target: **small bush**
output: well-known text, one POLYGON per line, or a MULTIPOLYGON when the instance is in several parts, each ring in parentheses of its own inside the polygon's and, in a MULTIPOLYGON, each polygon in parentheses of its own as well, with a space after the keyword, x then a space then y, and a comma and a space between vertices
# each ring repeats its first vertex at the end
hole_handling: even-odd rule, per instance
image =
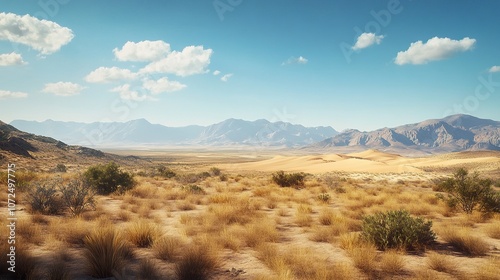
POLYGON ((303 173, 295 173, 287 174, 283 172, 285 171, 279 171, 273 174, 272 175, 272 180, 277 184, 282 187, 300 187, 304 185, 305 174, 303 173))
POLYGON ((211 169, 210 167, 209 173, 213 176, 217 176, 221 175, 221 171, 220 169, 216 167, 212 167, 211 169))
POLYGON ((57 185, 60 184, 58 180, 47 180, 43 181, 40 181, 33 184, 28 194, 28 203, 30 206, 32 213, 39 213, 43 214, 52 215, 59 214, 64 208, 63 203, 58 195, 57 190, 57 185))
POLYGON ((385 250, 389 248, 408 249, 422 249, 426 246, 434 242, 436 238, 435 233, 431 230, 432 222, 430 221, 425 222, 422 218, 412 218, 408 212, 404 210, 399 210, 395 211, 390 211, 383 213, 378 213, 374 215, 367 216, 363 218, 362 231, 361 235, 364 239, 373 243, 381 250, 385 250))
POLYGON ((87 208, 95 209, 95 202, 94 198, 95 194, 95 191, 89 183, 82 177, 77 178, 72 180, 64 187, 60 187, 60 191, 62 194, 62 200, 65 205, 70 211, 74 216, 78 216, 87 208))
POLYGON ((56 172, 63 173, 67 172, 67 169, 65 165, 63 164, 57 164, 57 165, 54 170, 56 172))
POLYGON ((158 166, 157 168, 153 175, 157 175, 166 178, 172 178, 176 176, 176 173, 170 169, 162 165, 158 166))
POLYGON ((331 196, 327 193, 322 193, 318 195, 318 199, 323 202, 326 203, 328 203, 330 200, 331 196))
POLYGON ((105 227, 97 230, 85 237, 84 242, 85 251, 84 255, 87 261, 89 272, 93 277, 104 278, 113 276, 113 272, 121 271, 124 263, 124 258, 127 251, 126 245, 122 239, 114 229, 105 227))
POLYGON ((98 194, 107 195, 118 191, 123 192, 132 188, 136 185, 136 183, 133 178, 131 174, 120 170, 118 165, 112 162, 105 165, 98 165, 89 167, 83 175, 85 179, 88 183, 94 187, 98 194))
POLYGON ((476 209, 485 213, 500 212, 500 193, 494 191, 491 187, 493 183, 490 179, 480 179, 478 173, 473 173, 471 176, 466 169, 460 168, 453 174, 453 178, 449 178, 439 183, 436 189, 448 193, 447 198, 438 193, 438 197, 446 202, 451 208, 460 207, 465 213, 470 214, 476 209))
POLYGON ((205 192, 202 187, 195 185, 190 185, 186 187, 183 188, 186 190, 186 191, 194 194, 205 194, 205 192))

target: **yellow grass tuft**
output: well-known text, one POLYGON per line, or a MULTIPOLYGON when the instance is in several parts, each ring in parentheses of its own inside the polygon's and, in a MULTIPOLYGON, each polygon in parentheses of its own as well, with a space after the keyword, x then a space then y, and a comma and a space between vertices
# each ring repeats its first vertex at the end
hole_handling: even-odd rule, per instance
POLYGON ((458 275, 459 274, 458 265, 448 256, 442 254, 434 253, 429 253, 427 257, 427 266, 431 269, 435 270, 436 271, 442 272, 454 275, 458 275))
POLYGON ((161 234, 160 229, 155 225, 151 223, 144 221, 139 221, 130 226, 127 231, 127 236, 128 240, 137 246, 142 248, 146 247, 150 247, 153 243, 161 234))
POLYGON ((175 273, 178 279, 181 280, 208 279, 214 275, 214 273, 219 265, 219 261, 215 253, 210 250, 206 248, 196 246, 192 246, 185 251, 180 260, 176 265, 175 269, 175 273))
POLYGON ((402 253, 394 250, 389 250, 382 253, 381 258, 379 264, 381 271, 384 273, 391 274, 389 275, 399 274, 403 272, 405 267, 405 263, 403 258, 402 253))
POLYGON ((440 231, 440 236, 447 242, 451 244, 455 248, 466 255, 473 256, 480 256, 484 255, 489 252, 489 245, 485 241, 478 237, 472 234, 472 232, 470 229, 462 227, 458 228, 454 227, 448 227, 440 231))

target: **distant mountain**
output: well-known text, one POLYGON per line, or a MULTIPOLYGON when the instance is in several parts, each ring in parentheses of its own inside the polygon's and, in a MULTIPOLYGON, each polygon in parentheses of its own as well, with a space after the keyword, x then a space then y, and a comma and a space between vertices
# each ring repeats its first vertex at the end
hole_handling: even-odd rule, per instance
POLYGON ((106 123, 102 122, 90 123, 64 122, 48 120, 43 122, 14 120, 10 124, 20 129, 33 133, 49 136, 71 144, 90 146, 126 146, 149 145, 200 145, 219 146, 242 145, 277 146, 295 147, 309 145, 335 135, 337 131, 330 127, 314 127, 310 128, 283 122, 270 122, 266 120, 249 121, 234 119, 229 119, 219 123, 208 126, 169 127, 157 124, 152 124, 143 119, 139 119, 123 123, 117 122, 106 123))
POLYGON ((358 130, 348 130, 310 146, 312 148, 323 148, 356 147, 366 149, 377 149, 387 151, 391 151, 416 150, 430 153, 475 150, 500 150, 500 122, 486 119, 482 119, 467 115, 460 114, 446 117, 442 119, 437 119, 427 120, 419 123, 404 125, 393 128, 384 128, 369 132, 362 132, 358 130))
POLYGON ((21 131, 12 126, 0 121, 0 162, 7 160, 19 163, 32 160, 42 160, 41 168, 49 169, 55 167, 55 164, 60 163, 75 165, 81 163, 85 163, 106 162, 111 160, 121 162, 129 162, 137 159, 130 157, 123 157, 104 153, 98 150, 80 146, 71 146, 52 138, 33 134, 21 131))

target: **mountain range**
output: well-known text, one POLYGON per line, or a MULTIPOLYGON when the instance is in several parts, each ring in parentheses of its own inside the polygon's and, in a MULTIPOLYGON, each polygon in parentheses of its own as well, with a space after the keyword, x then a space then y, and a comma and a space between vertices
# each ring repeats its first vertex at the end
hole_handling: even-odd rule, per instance
POLYGON ((369 132, 362 132, 358 130, 348 130, 313 145, 310 147, 322 150, 330 148, 339 148, 358 147, 398 152, 407 151, 417 151, 429 153, 441 153, 448 152, 482 150, 500 150, 500 122, 487 119, 482 119, 467 115, 460 114, 446 117, 442 119, 433 119, 413 124, 404 125, 393 128, 384 128, 369 132))
POLYGON ((266 120, 247 121, 236 119, 229 119, 219 123, 207 126, 201 126, 169 127, 157 124, 150 124, 145 118, 126 122, 111 122, 107 123, 101 122, 90 123, 66 122, 47 120, 42 122, 18 120, 14 120, 10 124, 21 130, 36 134, 48 136, 62 141, 69 144, 93 147, 110 147, 159 146, 184 146, 188 145, 209 146, 224 146, 243 145, 277 147, 299 147, 316 143, 339 133, 330 127, 306 127, 284 122, 270 122, 266 120))
POLYGON ((51 137, 68 143, 92 147, 103 147, 164 146, 190 146, 231 147, 237 145, 252 146, 300 148, 320 152, 328 150, 345 151, 352 150, 375 149, 405 154, 426 153, 437 153, 478 150, 500 150, 500 122, 487 119, 482 119, 468 115, 458 114, 439 119, 433 119, 391 128, 384 128, 369 132, 352 129, 339 133, 331 127, 310 127, 282 122, 270 122, 266 120, 247 121, 235 119, 229 119, 219 123, 207 126, 168 127, 157 124, 152 124, 143 119, 126 122, 98 123, 90 123, 64 122, 48 120, 43 122, 16 120, 10 124, 27 132, 51 137))

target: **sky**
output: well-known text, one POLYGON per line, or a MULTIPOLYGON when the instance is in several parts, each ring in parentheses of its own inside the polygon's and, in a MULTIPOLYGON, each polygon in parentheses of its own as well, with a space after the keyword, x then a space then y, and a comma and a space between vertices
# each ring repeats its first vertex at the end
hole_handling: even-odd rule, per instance
POLYGON ((129 1, 65 0, 17 1, 8 0, 0 3, 0 120, 7 122, 17 119, 42 121, 49 119, 61 121, 94 122, 122 122, 143 118, 151 122, 169 126, 208 125, 230 118, 289 122, 306 126, 331 126, 337 130, 354 129, 365 131, 417 122, 462 113, 500 121, 500 16, 500 1, 476 1, 450 0, 436 1, 386 0, 382 1, 362 0, 272 0, 193 0, 129 1))

